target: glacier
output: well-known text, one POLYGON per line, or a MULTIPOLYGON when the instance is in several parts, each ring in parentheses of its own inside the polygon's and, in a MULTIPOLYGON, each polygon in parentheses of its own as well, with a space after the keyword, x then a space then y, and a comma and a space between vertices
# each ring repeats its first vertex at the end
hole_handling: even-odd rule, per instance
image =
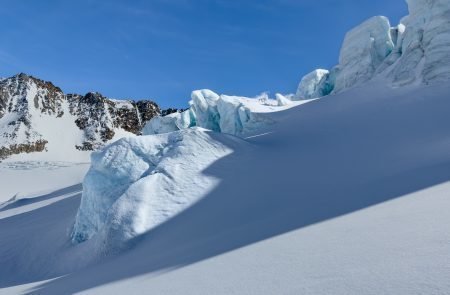
POLYGON ((450 45, 450 0, 407 0, 409 15, 403 18, 397 26, 392 27, 388 19, 383 16, 373 17, 354 28, 346 34, 340 53, 338 65, 329 70, 318 69, 308 74, 302 78, 296 95, 297 99, 322 97, 332 93, 336 94, 361 85, 372 80, 382 80, 394 87, 398 87, 415 84, 429 84, 442 82, 450 80, 450 54, 448 49, 450 45))
POLYGON ((220 95, 208 89, 192 91, 190 103, 189 101, 190 108, 182 113, 176 113, 165 116, 158 116, 150 120, 143 129, 143 135, 150 135, 176 131, 193 127, 199 127, 218 132, 230 134, 242 137, 250 136, 267 127, 274 123, 273 118, 267 114, 279 111, 304 103, 305 102, 292 102, 289 96, 284 96, 280 94, 276 94, 276 100, 268 98, 267 94, 254 98, 238 96, 220 95))
POLYGON ((74 241, 85 241, 99 232, 116 233, 120 240, 126 240, 160 223, 196 200, 214 184, 199 172, 217 159, 231 152, 218 141, 212 140, 212 134, 229 134, 244 138, 261 133, 277 121, 272 113, 289 108, 330 93, 337 94, 374 80, 391 85, 407 85, 415 82, 426 83, 450 80, 449 52, 443 49, 450 47, 448 35, 449 9, 448 1, 439 0, 431 1, 409 0, 410 15, 402 20, 398 26, 392 28, 387 17, 378 16, 371 18, 347 33, 340 53, 339 64, 330 70, 315 70, 303 78, 295 96, 276 94, 276 100, 271 100, 265 95, 258 99, 237 96, 221 95, 207 89, 192 91, 189 110, 162 117, 153 118, 143 129, 144 137, 123 139, 92 155, 92 166, 84 182, 83 199, 77 216, 73 234, 74 241), (195 177, 207 185, 188 186, 187 182, 193 182, 195 177), (442 61, 437 63, 436 56, 442 61))

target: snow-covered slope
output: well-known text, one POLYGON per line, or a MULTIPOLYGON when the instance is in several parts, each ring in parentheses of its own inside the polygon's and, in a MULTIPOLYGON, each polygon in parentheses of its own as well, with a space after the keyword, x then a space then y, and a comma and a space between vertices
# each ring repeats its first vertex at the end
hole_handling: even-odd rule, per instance
POLYGON ((89 93, 84 96, 71 94, 66 95, 57 87, 52 84, 24 74, 20 74, 0 81, 0 160, 13 156, 13 160, 23 160, 78 161, 88 161, 90 151, 97 149, 108 143, 124 136, 130 136, 139 133, 146 122, 159 113, 159 107, 151 101, 120 101, 108 99, 97 93, 89 93), (67 152, 71 152, 71 158, 67 159, 67 152))
MULTIPOLYGON (((210 144, 227 146, 226 156, 214 162, 201 172, 202 176, 216 180, 214 188, 208 187, 200 199, 189 208, 155 228, 131 240, 133 247, 115 256, 104 256, 93 250, 105 245, 100 234, 83 243, 70 244, 70 233, 80 196, 74 196, 28 212, 0 219, 1 253, 9 253, 1 256, 0 285, 8 293, 21 289, 48 294, 72 293, 76 292, 106 294, 113 292, 141 293, 150 290, 158 294, 298 294, 377 294, 384 293, 407 294, 447 294, 450 290, 447 278, 450 272, 446 258, 450 249, 449 216, 446 209, 449 205, 450 137, 450 119, 448 115, 450 86, 442 85, 393 89, 379 84, 374 84, 273 114, 278 123, 269 127, 266 134, 248 139, 246 143, 228 143, 219 136, 210 138, 210 144), (36 282, 63 276, 50 282, 36 282)), ((124 217, 139 213, 140 226, 149 222, 153 214, 143 199, 137 207, 121 200, 124 217)), ((174 166, 179 178, 166 180, 176 186, 186 167, 174 166)), ((115 145, 132 144, 133 151, 146 137, 137 141, 124 141, 115 145)), ((148 201, 161 195, 150 186, 148 201)), ((118 160, 113 171, 128 164, 118 160)), ((128 190, 130 201, 140 195, 128 190)), ((136 192, 148 191, 143 185, 136 192)), ((183 155, 176 153, 176 159, 180 160, 183 155)), ((0 214, 12 214, 7 209, 0 214)), ((157 214, 165 211, 159 207, 157 214)))

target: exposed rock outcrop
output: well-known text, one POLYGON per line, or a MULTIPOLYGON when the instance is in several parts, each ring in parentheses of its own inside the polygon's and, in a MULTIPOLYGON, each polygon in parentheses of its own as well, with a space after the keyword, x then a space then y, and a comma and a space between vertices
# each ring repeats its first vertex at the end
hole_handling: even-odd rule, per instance
POLYGON ((53 84, 22 73, 12 77, 0 80, 0 158, 5 158, 14 154, 46 151, 53 148, 57 148, 59 141, 71 141, 73 149, 84 150, 94 150, 100 148, 113 139, 128 134, 140 134, 145 123, 161 112, 157 104, 149 100, 137 101, 126 101, 109 99, 98 93, 89 93, 83 96, 76 94, 64 94, 61 89, 53 84))

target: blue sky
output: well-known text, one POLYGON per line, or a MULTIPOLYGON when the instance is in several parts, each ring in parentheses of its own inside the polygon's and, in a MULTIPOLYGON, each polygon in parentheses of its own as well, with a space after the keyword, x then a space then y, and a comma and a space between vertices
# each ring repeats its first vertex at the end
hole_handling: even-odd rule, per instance
POLYGON ((40 1, 28 0, 14 1, 0 0, 0 76, 7 77, 22 71, 53 82, 67 92, 85 93, 89 91, 98 91, 109 97, 135 99, 150 98, 164 106, 186 107, 192 89, 209 88, 219 93, 253 96, 264 91, 287 93, 294 92, 301 76, 316 68, 329 68, 337 63, 339 51, 346 31, 373 15, 386 15, 394 25, 408 12, 404 0, 227 0, 160 0, 136 1, 114 0, 40 1))

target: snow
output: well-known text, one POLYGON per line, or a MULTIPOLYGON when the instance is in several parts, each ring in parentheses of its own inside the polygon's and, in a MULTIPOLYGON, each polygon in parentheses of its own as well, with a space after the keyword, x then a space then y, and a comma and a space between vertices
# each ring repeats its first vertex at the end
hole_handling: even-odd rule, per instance
POLYGON ((35 161, 21 161, 19 162, 11 161, 0 162, 0 181, 1 185, 0 194, 0 204, 12 199, 17 200, 23 197, 31 198, 37 195, 41 195, 58 189, 62 187, 66 187, 81 183, 86 172, 91 164, 87 163, 57 162, 35 161))
MULTIPOLYGON (((283 112, 271 113, 277 123, 268 127, 261 135, 243 141, 236 138, 199 129, 189 129, 169 134, 119 140, 98 156, 94 163, 106 176, 120 175, 119 179, 137 179, 146 166, 140 159, 151 159, 177 177, 167 178, 165 172, 149 174, 163 179, 153 186, 145 177, 131 183, 125 194, 115 202, 103 228, 110 228, 112 235, 95 234, 86 243, 70 243, 70 234, 80 199, 79 190, 69 189, 26 204, 14 203, 0 210, 0 253, 9 253, 0 257, 0 293, 32 292, 45 294, 80 293, 88 294, 143 293, 149 290, 157 294, 384 294, 447 294, 450 290, 448 279, 450 268, 446 258, 450 249, 449 217, 448 213, 450 185, 448 177, 450 154, 449 85, 445 84, 426 87, 406 87, 396 89, 374 83, 326 98, 319 99, 283 112), (161 217, 179 204, 174 200, 188 196, 191 188, 197 196, 175 210, 184 210, 155 227, 145 230, 152 222, 153 214, 161 217), (188 143, 180 145, 163 157, 144 151, 166 146, 169 138, 182 135, 188 143), (210 153, 212 146, 227 151, 211 162, 205 162, 200 171, 194 165, 210 153), (129 245, 118 252, 107 251, 128 233, 140 234, 131 239, 129 245), (166 202, 150 203, 169 193, 164 188, 181 189, 166 202), (191 155, 190 143, 198 154, 191 155), (121 149, 128 143, 133 149, 121 149), (125 230, 132 224, 133 232, 125 230), (94 251, 101 245, 103 251, 94 251)), ((59 182, 57 177, 50 184, 59 182)))
MULTIPOLYGON (((450 107, 447 58, 448 0, 409 0, 410 14, 397 28, 391 28, 384 17, 373 18, 347 35, 340 64, 329 72, 326 82, 337 87, 331 96, 284 105, 282 95, 275 101, 264 95, 257 99, 220 95, 206 89, 192 93, 191 111, 198 127, 178 130, 170 133, 122 139, 92 155, 92 165, 82 185, 69 185, 61 181, 63 173, 43 178, 42 189, 52 189, 39 195, 24 193, 0 206, 0 293, 87 294, 133 293, 180 294, 450 294, 448 254, 450 250, 449 213, 450 195, 450 107), (383 57, 386 48, 393 52, 383 57), (436 55, 443 60, 437 64, 436 55)), ((30 164, 15 163, 5 168, 13 170, 30 164)), ((28 176, 21 179, 16 176, 15 183, 28 182, 28 176)), ((39 168, 36 173, 47 173, 39 168)))

